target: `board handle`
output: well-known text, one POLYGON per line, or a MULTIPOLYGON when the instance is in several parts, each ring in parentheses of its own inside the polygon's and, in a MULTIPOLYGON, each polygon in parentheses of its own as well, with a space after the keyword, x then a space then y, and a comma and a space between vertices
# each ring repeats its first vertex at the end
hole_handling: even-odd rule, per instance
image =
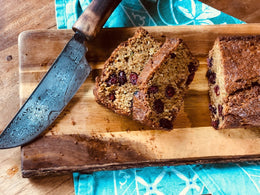
POLYGON ((79 31, 85 35, 87 40, 93 39, 103 26, 116 7, 117 7, 121 0, 92 0, 92 1, 78 19, 75 23, 72 28, 75 32, 79 31))

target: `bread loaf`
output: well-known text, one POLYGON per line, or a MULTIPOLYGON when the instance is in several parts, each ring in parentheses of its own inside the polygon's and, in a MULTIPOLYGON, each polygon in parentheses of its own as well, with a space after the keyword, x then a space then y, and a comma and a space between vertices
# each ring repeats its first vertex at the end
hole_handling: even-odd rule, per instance
POLYGON ((256 36, 225 36, 217 38, 211 51, 209 52, 207 78, 208 78, 210 102, 209 109, 211 113, 212 125, 215 129, 232 128, 250 126, 260 126, 260 69, 260 35, 256 36))

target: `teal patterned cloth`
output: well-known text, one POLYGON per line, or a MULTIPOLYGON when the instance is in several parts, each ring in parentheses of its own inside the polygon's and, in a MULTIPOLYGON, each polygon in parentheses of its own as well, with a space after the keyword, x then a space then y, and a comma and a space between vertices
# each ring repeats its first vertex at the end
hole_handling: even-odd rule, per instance
POLYGON ((153 167, 138 168, 132 169, 113 171, 106 171, 96 172, 92 174, 84 174, 74 173, 75 193, 77 195, 157 195, 198 195, 202 194, 225 195, 255 195, 260 194, 260 162, 245 162, 243 163, 211 164, 203 165, 187 165, 175 166, 153 167))
MULTIPOLYGON (((196 0, 123 0, 113 13, 104 26, 105 27, 119 27, 142 26, 151 26, 174 25, 194 25, 217 24, 227 24, 244 23, 244 22, 228 15, 204 4, 196 0)), ((78 17, 91 1, 89 0, 56 0, 56 13, 57 25, 59 29, 70 29, 78 17)))
MULTIPOLYGON (((102 171, 91 174, 87 174, 73 173, 74 179, 75 195, 146 195, 150 194, 157 195, 173 195, 178 194, 183 195, 212 194, 230 194, 234 195, 245 194, 253 195, 260 194, 260 166, 259 162, 246 162, 242 163, 213 164, 201 165, 189 165, 173 166, 153 167, 137 168, 124 170, 110 171, 102 171)), ((195 0, 122 0, 121 4, 116 9, 103 27, 119 27, 142 26, 189 25, 231 24, 240 23, 244 22, 226 14, 195 0)), ((57 25, 59 29, 70 29, 82 12, 90 2, 90 0, 56 0, 56 13, 57 25)))

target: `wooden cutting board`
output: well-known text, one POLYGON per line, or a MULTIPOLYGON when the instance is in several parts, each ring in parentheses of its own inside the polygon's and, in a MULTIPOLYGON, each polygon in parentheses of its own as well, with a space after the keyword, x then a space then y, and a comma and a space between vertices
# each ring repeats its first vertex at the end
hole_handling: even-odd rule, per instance
MULTIPOLYGON (((260 24, 245 24, 241 25, 193 26, 163 27, 145 27, 156 39, 165 40, 165 36, 182 38, 190 48, 192 53, 200 60, 200 66, 186 96, 184 105, 175 122, 174 129, 170 131, 158 130, 152 130, 126 117, 118 115, 96 103, 92 92, 95 78, 103 67, 103 63, 119 43, 132 36, 136 28, 123 28, 103 29, 97 38, 87 44, 88 49, 87 58, 93 69, 91 74, 65 109, 54 123, 45 133, 42 137, 22 148, 21 158, 22 162, 22 173, 23 177, 39 176, 53 174, 69 173, 75 171, 87 172, 135 167, 164 165, 221 162, 225 162, 260 159, 260 129, 242 129, 214 130, 210 125, 210 120, 208 108, 208 86, 205 76, 207 68, 206 60, 208 52, 211 48, 216 37, 225 34, 260 34, 260 24)), ((69 30, 39 30, 23 32, 19 37, 20 79, 20 98, 21 104, 26 100, 67 42, 74 33, 69 30)))

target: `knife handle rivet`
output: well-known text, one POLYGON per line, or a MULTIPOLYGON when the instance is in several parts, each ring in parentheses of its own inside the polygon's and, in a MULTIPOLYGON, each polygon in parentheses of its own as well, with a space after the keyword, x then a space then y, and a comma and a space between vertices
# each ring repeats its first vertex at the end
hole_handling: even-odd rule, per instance
POLYGON ((8 55, 6 58, 7 61, 11 61, 13 59, 12 56, 13 55, 8 55))

